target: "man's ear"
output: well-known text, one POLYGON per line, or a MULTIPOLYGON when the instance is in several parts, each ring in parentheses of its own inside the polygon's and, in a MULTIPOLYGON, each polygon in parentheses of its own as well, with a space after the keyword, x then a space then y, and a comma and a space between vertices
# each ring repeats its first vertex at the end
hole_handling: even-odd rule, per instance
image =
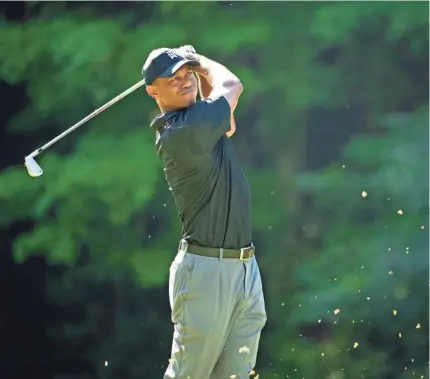
POLYGON ((158 97, 158 91, 156 87, 157 86, 150 85, 148 86, 146 86, 146 90, 149 96, 150 96, 155 99, 158 97))

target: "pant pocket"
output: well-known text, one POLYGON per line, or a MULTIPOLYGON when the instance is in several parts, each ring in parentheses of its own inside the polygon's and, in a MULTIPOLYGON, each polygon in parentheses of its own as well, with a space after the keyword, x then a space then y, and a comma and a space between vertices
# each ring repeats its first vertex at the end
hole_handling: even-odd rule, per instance
POLYGON ((194 269, 194 259, 190 255, 179 252, 172 263, 170 268, 169 279, 169 299, 172 312, 172 321, 175 322, 180 317, 179 313, 183 303, 187 300, 188 290, 188 284, 191 279, 194 269))

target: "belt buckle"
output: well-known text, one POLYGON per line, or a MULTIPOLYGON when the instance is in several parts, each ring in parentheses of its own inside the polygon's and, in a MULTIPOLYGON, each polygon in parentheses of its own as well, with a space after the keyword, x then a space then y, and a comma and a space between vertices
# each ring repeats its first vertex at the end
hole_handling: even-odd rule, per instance
POLYGON ((246 251, 254 249, 254 245, 252 243, 250 247, 242 248, 240 250, 240 255, 239 260, 242 261, 249 261, 251 257, 244 258, 244 255, 246 251))

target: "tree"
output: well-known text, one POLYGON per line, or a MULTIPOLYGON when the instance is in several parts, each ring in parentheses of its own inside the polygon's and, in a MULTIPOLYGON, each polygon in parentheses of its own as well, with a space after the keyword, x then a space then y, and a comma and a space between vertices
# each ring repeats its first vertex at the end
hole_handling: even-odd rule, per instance
MULTIPOLYGON (((146 53, 157 47, 192 43, 198 50, 227 64, 243 79, 245 91, 236 113, 239 131, 233 139, 253 188, 254 233, 265 286, 270 321, 263 336, 258 370, 261 378, 278 374, 301 377, 354 378, 363 374, 363 366, 377 378, 410 377, 403 368, 413 358, 414 371, 424 374, 428 311, 421 289, 428 288, 424 251, 427 223, 428 168, 420 156, 428 154, 425 122, 428 100, 428 3, 243 3, 183 3, 167 2, 104 6, 45 3, 29 9, 27 22, 18 24, 4 22, 0 27, 0 44, 4 53, 0 58, 0 77, 12 84, 26 83, 29 106, 8 124, 10 132, 31 134, 35 148, 136 82, 146 53), (303 172, 308 168, 304 153, 307 141, 316 131, 308 127, 314 113, 322 114, 323 144, 332 150, 344 147, 335 137, 342 131, 350 138, 343 155, 328 159, 331 164, 316 172, 303 172), (343 116, 333 135, 328 135, 328 122, 334 113, 347 108, 363 117, 362 135, 351 138, 351 112, 343 116)), ((22 165, 5 169, 0 176, 0 224, 4 229, 18 220, 32 220, 35 228, 15 239, 14 254, 20 263, 32 255, 43 255, 51 267, 49 299, 64 322, 51 326, 52 338, 59 350, 56 362, 75 376, 105 378, 161 375, 168 358, 170 333, 165 282, 179 236, 177 214, 154 151, 154 136, 147 126, 157 111, 139 90, 109 109, 44 153, 39 161, 46 173, 39 179, 28 178, 22 165)), ((314 154, 324 157, 321 147, 314 154)))

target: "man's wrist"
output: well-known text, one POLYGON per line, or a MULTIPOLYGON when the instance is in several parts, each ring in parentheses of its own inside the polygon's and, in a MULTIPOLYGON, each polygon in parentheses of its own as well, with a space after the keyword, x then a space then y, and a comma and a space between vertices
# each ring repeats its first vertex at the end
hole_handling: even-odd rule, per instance
POLYGON ((199 91, 202 99, 205 99, 209 97, 213 89, 213 88, 207 77, 203 75, 197 74, 199 79, 199 91))

